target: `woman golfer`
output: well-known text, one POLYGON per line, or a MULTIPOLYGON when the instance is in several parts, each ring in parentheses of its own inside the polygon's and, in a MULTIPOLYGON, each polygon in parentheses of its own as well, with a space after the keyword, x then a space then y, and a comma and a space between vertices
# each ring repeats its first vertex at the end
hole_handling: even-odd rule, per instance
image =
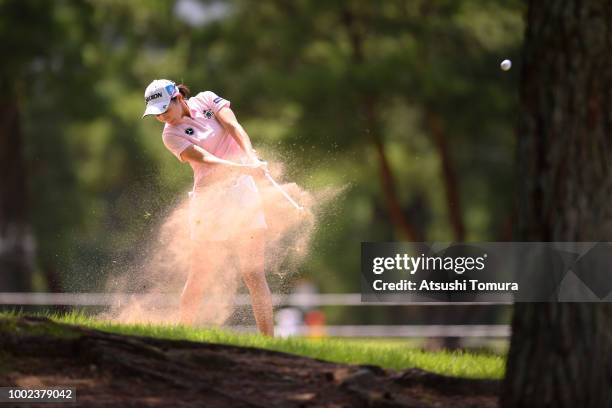
POLYGON ((145 90, 146 109, 143 116, 152 115, 165 124, 162 135, 163 143, 180 161, 189 163, 194 173, 194 185, 191 193, 190 212, 191 257, 189 274, 180 298, 180 319, 183 324, 193 324, 206 285, 215 279, 215 274, 223 272, 223 253, 229 249, 232 257, 237 259, 241 274, 251 296, 254 314, 259 332, 273 337, 273 314, 271 297, 264 270, 264 232, 267 227, 258 190, 253 179, 253 175, 265 175, 266 164, 257 159, 248 135, 238 122, 230 106, 230 102, 210 91, 202 92, 189 99, 189 88, 164 79, 153 81, 145 90))

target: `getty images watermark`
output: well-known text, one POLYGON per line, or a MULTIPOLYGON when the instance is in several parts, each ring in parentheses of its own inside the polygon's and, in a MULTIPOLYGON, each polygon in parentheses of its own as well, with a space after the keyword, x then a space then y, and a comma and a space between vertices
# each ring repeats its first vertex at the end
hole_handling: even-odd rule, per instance
POLYGON ((563 302, 607 302, 612 300, 612 242, 502 242, 469 243, 365 243, 361 246, 362 302, 563 302))

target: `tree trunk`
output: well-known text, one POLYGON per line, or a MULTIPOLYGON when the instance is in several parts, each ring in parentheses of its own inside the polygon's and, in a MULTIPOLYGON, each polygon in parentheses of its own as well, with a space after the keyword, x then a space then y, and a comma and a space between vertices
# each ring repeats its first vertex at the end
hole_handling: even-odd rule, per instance
MULTIPOLYGON (((419 242, 425 241, 423 236, 408 220, 403 211, 395 185, 395 178, 387 157, 384 144, 377 130, 372 130, 371 136, 379 161, 381 182, 387 205, 387 210, 393 224, 408 241, 419 242)), ((366 98, 364 105, 364 109, 366 113, 366 121, 369 129, 377 129, 377 120, 374 105, 374 101, 370 98, 366 98)))
MULTIPOLYGON (((521 100, 523 109, 518 146, 519 179, 518 226, 518 239, 524 241, 610 241, 612 237, 612 181, 608 165, 612 152, 612 57, 612 15, 609 1, 601 0, 544 2, 531 0, 528 7, 521 90, 521 100)), ((503 407, 612 407, 611 349, 612 341, 612 315, 610 304, 566 303, 515 304, 512 336, 502 400, 503 407)))
POLYGON ((27 219, 27 189, 23 150, 22 132, 19 123, 19 110, 16 97, 11 91, 11 85, 1 81, 6 94, 0 101, 0 291, 30 291, 33 256, 33 240, 27 219))
MULTIPOLYGON (((395 185, 395 178, 386 154, 384 143, 379 133, 380 129, 378 116, 376 110, 376 98, 367 92, 364 92, 362 99, 362 109, 364 117, 364 123, 365 129, 373 143, 379 160, 380 177, 389 215, 394 227, 396 227, 406 240, 417 242, 425 241, 425 237, 420 234, 415 226, 410 221, 403 212, 399 197, 395 185)), ((351 43, 352 59, 355 65, 359 66, 364 64, 366 60, 363 48, 364 37, 365 35, 363 26, 360 25, 355 15, 348 7, 342 14, 342 20, 345 27, 351 43)))
POLYGON ((449 218, 451 226, 453 230, 454 240, 461 243, 465 238, 465 228, 463 220, 458 183, 455 168, 448 150, 448 144, 447 140, 440 117, 431 110, 427 110, 425 114, 426 125, 433 139, 437 149, 441 163, 443 180, 445 188, 449 218))

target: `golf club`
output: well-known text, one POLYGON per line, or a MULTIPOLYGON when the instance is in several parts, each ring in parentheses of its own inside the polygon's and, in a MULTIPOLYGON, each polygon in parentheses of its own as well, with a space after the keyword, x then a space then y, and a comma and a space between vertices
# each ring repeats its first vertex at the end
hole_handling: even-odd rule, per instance
POLYGON ((300 205, 276 182, 272 177, 266 169, 265 174, 265 176, 273 185, 277 190, 283 194, 283 195, 297 210, 302 211, 304 210, 304 207, 300 205))

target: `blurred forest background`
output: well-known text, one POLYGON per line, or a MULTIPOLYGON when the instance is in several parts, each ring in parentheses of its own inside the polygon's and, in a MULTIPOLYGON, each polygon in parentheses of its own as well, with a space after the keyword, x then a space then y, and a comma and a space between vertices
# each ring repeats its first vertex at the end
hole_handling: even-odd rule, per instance
POLYGON ((160 122, 140 119, 144 107, 143 90, 153 78, 167 78, 188 84, 195 92, 211 90, 228 99, 257 149, 287 163, 288 178, 307 188, 348 186, 344 194, 331 204, 313 241, 313 250, 297 275, 306 276, 324 293, 359 292, 360 245, 361 241, 511 241, 520 50, 524 31, 524 4, 517 0, 391 0, 380 2, 361 0, 277 0, 255 1, 140 0, 42 1, 0 0, 1 99, 0 104, 0 279, 1 291, 99 291, 112 262, 131 262, 171 206, 191 188, 191 168, 181 164, 162 146, 160 122), (500 71, 499 62, 508 57, 516 65, 508 72, 500 71))

